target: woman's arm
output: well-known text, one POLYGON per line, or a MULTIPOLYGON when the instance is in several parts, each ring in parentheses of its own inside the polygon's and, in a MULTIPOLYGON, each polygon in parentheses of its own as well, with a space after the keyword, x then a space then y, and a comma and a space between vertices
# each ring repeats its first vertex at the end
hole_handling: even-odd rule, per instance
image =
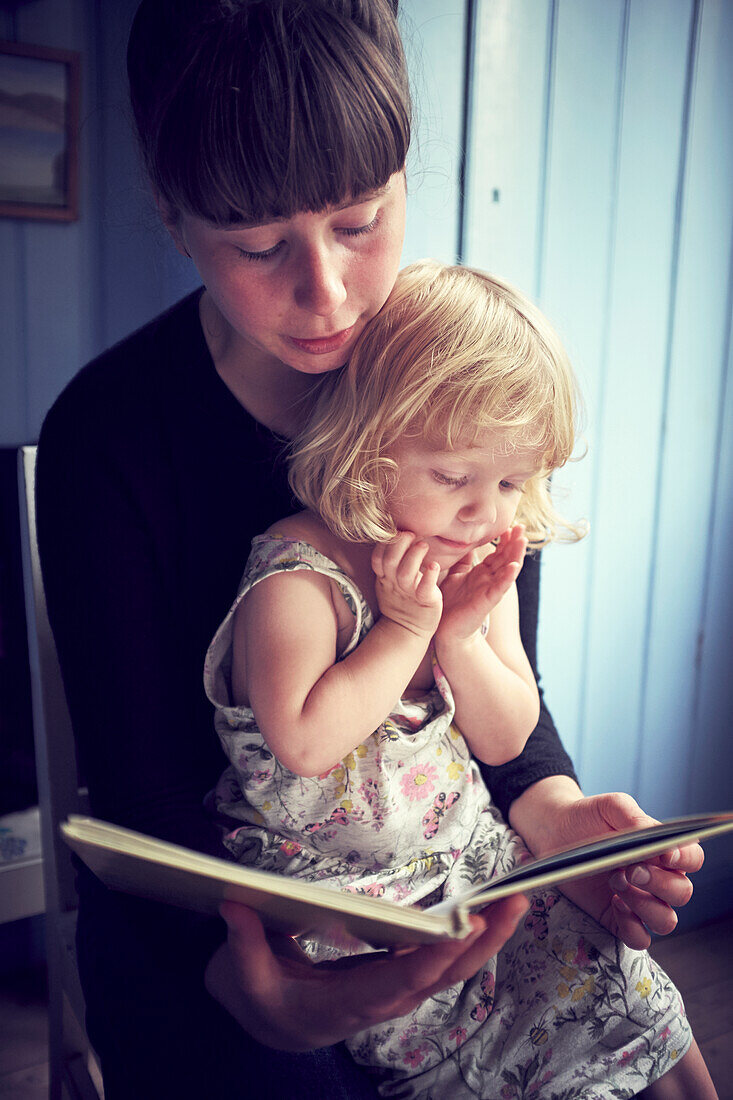
MULTIPOLYGON (((520 757, 498 768, 481 765, 482 773, 499 808, 535 854, 572 845, 608 832, 653 823, 629 795, 615 793, 584 798, 570 759, 562 745, 540 690, 540 718, 520 757)), ((678 923, 673 909, 688 902, 693 889, 687 875, 701 868, 704 856, 699 845, 688 845, 642 866, 642 878, 647 871, 650 879, 639 885, 629 884, 623 872, 580 880, 567 886, 568 896, 631 947, 646 947, 649 942, 649 933, 668 934, 678 923)), ((540 555, 526 557, 517 585, 521 635, 525 651, 537 678, 537 626, 539 601, 540 555)))
POLYGON ((238 702, 249 701, 265 741, 281 763, 296 774, 312 777, 326 772, 363 741, 384 721, 414 674, 426 652, 439 618, 441 605, 435 570, 423 575, 419 569, 425 551, 403 536, 388 547, 375 550, 381 616, 353 652, 337 662, 338 615, 334 606, 331 580, 310 570, 277 573, 259 582, 246 596, 235 614, 233 676, 238 702))

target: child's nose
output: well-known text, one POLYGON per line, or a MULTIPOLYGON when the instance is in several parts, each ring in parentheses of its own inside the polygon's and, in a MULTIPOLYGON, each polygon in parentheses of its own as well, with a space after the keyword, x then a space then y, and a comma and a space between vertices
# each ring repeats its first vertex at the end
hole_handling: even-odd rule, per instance
POLYGON ((459 518, 465 522, 493 524, 496 520, 497 514, 497 505, 493 494, 476 495, 469 501, 465 502, 459 513, 459 518))

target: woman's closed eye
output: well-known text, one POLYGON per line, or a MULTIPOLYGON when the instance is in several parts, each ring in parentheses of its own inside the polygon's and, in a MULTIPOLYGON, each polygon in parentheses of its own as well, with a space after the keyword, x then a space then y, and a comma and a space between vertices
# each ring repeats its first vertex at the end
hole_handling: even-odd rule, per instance
POLYGON ((350 237, 356 237, 367 234, 374 230, 378 225, 380 218, 380 211, 374 217, 369 223, 360 226, 352 227, 342 227, 336 230, 340 233, 350 237))
MULTIPOLYGON (((286 245, 284 238, 268 249, 260 250, 254 250, 246 249, 240 246, 236 246, 239 256, 248 261, 265 261, 275 257, 286 245)), ((343 236, 354 238, 368 234, 376 228, 380 220, 380 210, 371 221, 363 225, 336 227, 335 232, 343 236)))
POLYGON ((281 249, 285 243, 282 239, 269 249, 260 251, 250 251, 237 246, 237 251, 242 258, 251 261, 260 261, 269 259, 275 256, 281 249))

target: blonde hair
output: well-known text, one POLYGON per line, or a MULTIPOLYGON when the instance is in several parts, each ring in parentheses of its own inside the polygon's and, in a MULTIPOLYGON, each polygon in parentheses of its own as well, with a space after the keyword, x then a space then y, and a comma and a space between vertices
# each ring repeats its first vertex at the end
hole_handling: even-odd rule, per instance
POLYGON ((487 429, 501 434, 503 447, 537 450, 542 468, 525 485, 516 519, 525 525, 530 545, 537 548, 558 537, 580 539, 585 530, 560 519, 549 494, 549 474, 570 460, 575 444, 575 427, 579 398, 574 374, 560 340, 544 316, 524 295, 502 280, 471 268, 420 261, 402 270, 385 305, 360 336, 345 369, 322 377, 305 428, 292 444, 289 482, 299 501, 319 514, 336 536, 348 541, 388 541, 397 532, 388 508, 388 495, 397 482, 398 468, 390 452, 398 440, 413 436, 435 441, 441 449, 469 448, 487 429))

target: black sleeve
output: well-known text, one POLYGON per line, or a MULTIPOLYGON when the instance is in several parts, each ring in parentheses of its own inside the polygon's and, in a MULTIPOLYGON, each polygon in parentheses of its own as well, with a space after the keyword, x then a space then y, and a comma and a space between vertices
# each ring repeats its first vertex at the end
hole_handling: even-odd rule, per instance
MULTIPOLYGON (((203 727, 187 686, 188 672, 166 566, 138 485, 133 485, 116 440, 114 424, 106 423, 104 409, 63 395, 46 419, 38 447, 36 490, 39 547, 50 621, 57 647, 74 731, 81 773, 88 787, 93 815, 197 849, 220 854, 220 840, 203 812, 202 801, 211 761, 204 759, 211 722, 203 727)), ((162 970, 171 974, 180 963, 184 943, 190 981, 201 987, 203 970, 215 945, 225 937, 221 921, 100 890, 82 867, 80 887, 84 904, 98 915, 88 926, 98 942, 85 946, 99 961, 89 980, 100 982, 99 998, 104 999, 104 955, 114 956, 114 936, 129 935, 133 925, 165 948, 155 952, 162 970)), ((147 492, 164 499, 154 461, 146 469, 147 492)), ((94 992, 87 986, 88 1001, 94 1002, 94 992)))
MULTIPOLYGON (((104 425, 86 425, 60 401, 44 423, 38 450, 36 488, 39 547, 50 620, 59 655, 82 773, 89 787, 93 814, 176 842, 206 847, 201 774, 196 765, 196 746, 205 739, 201 728, 192 729, 189 695, 181 681, 184 657, 164 559, 139 491, 104 433, 104 425)), ((153 459, 147 468, 149 494, 163 499, 153 459)))
MULTIPOLYGON (((551 716, 546 705, 540 688, 540 714, 538 723, 521 754, 513 760, 499 766, 479 765, 494 800, 506 820, 512 803, 525 790, 540 779, 555 775, 565 775, 577 780, 572 761, 563 747, 551 716)), ((517 582, 520 612, 520 630, 523 644, 539 686, 537 668, 537 637, 539 602, 540 554, 527 555, 517 582)))

